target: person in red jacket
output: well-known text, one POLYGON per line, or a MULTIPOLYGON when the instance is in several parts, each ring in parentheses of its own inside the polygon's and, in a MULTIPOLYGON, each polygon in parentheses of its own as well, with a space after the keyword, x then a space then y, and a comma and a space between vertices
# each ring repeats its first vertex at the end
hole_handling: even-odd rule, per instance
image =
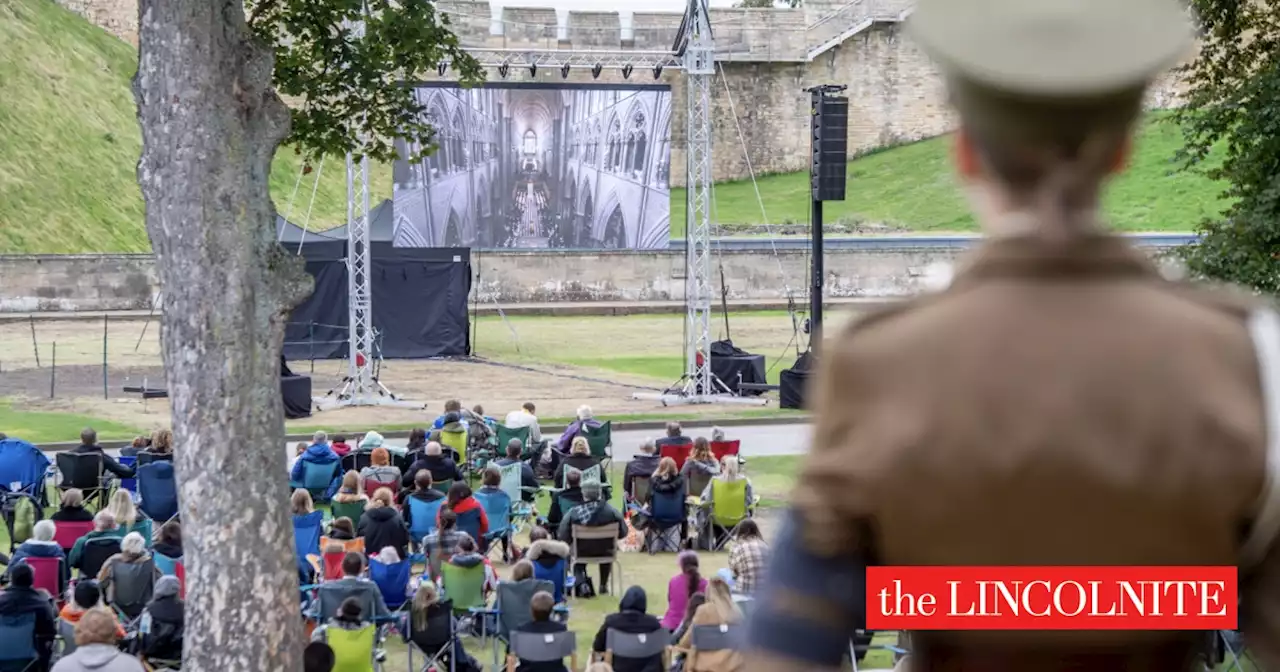
MULTIPOLYGON (((458 517, 458 530, 466 532, 473 537, 479 547, 484 549, 486 545, 484 538, 489 529, 489 521, 483 506, 474 498, 472 490, 465 481, 456 481, 449 489, 446 499, 445 507, 440 507, 442 512, 446 507, 458 517), (477 511, 479 515, 479 528, 464 521, 472 517, 471 511, 477 511)), ((436 520, 439 525, 439 513, 436 520)))

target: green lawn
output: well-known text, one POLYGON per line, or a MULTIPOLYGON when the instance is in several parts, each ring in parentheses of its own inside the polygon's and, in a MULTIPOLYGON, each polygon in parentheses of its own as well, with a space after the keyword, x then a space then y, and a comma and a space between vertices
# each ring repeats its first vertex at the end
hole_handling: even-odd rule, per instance
POLYGON ((20 438, 35 444, 58 442, 78 441, 79 433, 84 427, 91 427, 97 431, 100 439, 110 440, 131 439, 141 433, 138 429, 98 418, 89 417, 72 413, 19 411, 6 403, 0 402, 0 431, 11 437, 20 438))
MULTIPOLYGON (((961 232, 977 230, 975 222, 952 174, 949 135, 872 153, 849 163, 846 201, 825 203, 825 222, 882 223, 914 231, 937 232, 961 232)), ((1129 169, 1113 183, 1104 200, 1109 223, 1121 231, 1190 231, 1203 219, 1220 213, 1224 204, 1219 196, 1224 186, 1201 175, 1176 171, 1172 158, 1182 144, 1180 128, 1168 121, 1168 114, 1150 114, 1139 135, 1129 169)), ((809 222, 810 192, 808 172, 764 176, 757 181, 771 225, 809 222)), ((765 223, 753 186, 749 180, 715 185, 715 220, 730 230, 736 225, 765 223)), ((685 227, 684 190, 672 190, 672 237, 684 237, 685 227)))
MULTIPOLYGON (((0 41, 6 57, 0 59, 0 79, 4 92, 0 111, 0 225, 0 253, 146 252, 150 249, 143 223, 143 203, 134 172, 142 146, 130 84, 138 60, 134 48, 49 0, 8 0, 0 4, 0 41)), ((326 162, 310 218, 312 228, 332 228, 346 220, 345 172, 341 164, 326 162)), ((277 206, 283 215, 299 174, 301 161, 290 148, 281 148, 272 167, 271 188, 277 206)), ((302 223, 316 172, 304 178, 293 208, 293 221, 302 223)), ((372 178, 375 194, 390 195, 390 168, 378 165, 372 178)))

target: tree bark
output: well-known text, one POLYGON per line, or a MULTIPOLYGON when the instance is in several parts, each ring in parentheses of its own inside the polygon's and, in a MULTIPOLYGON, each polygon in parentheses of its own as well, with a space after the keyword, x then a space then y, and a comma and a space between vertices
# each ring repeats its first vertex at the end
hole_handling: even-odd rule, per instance
POLYGON ((246 25, 241 0, 141 0, 139 10, 140 59, 134 87, 144 145, 137 173, 146 206, 146 225, 158 263, 162 300, 161 342, 171 403, 187 573, 185 667, 189 672, 300 671, 303 638, 289 501, 279 371, 286 312, 311 290, 300 261, 275 244, 274 212, 268 189, 269 168, 276 147, 288 133, 289 111, 272 90, 272 51, 255 42, 246 25))

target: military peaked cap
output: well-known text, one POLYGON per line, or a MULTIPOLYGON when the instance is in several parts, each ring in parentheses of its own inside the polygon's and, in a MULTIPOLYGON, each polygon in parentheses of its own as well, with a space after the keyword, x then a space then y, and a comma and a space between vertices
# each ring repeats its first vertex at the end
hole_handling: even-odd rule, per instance
POLYGON ((1096 98, 1117 92, 1141 87, 1186 55, 1193 43, 1192 13, 1178 0, 919 0, 907 26, 912 36, 939 64, 949 77, 1011 95, 1053 99, 1096 98))

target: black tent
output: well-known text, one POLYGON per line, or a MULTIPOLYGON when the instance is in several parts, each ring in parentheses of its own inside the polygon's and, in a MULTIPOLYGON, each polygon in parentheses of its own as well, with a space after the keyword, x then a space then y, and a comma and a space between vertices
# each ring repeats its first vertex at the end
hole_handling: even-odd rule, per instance
MULTIPOLYGON (((370 246, 372 303, 376 353, 388 358, 423 358, 441 356, 463 356, 470 355, 468 297, 471 279, 470 250, 466 248, 395 248, 388 242, 373 242, 370 246)), ((315 288, 311 296, 291 313, 286 330, 284 354, 290 359, 327 359, 342 358, 348 356, 348 277, 345 259, 347 243, 342 240, 316 240, 303 243, 300 251, 306 262, 306 270, 315 280, 315 288)))
MULTIPOLYGON (((393 200, 386 199, 369 210, 369 238, 372 243, 393 241, 395 232, 393 200)), ((340 240, 346 240, 348 236, 348 225, 343 225, 324 232, 323 235, 328 238, 340 240)))

